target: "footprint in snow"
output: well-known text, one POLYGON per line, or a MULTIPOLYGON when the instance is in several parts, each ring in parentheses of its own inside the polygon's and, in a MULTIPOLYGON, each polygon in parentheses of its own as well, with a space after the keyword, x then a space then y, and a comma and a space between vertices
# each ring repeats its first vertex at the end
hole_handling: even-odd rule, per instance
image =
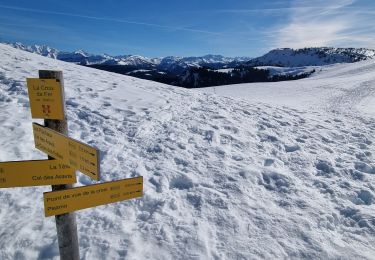
POLYGON ((375 170, 374 166, 371 165, 361 161, 359 162, 355 162, 354 164, 354 168, 359 171, 365 173, 371 174, 375 174, 375 170))
POLYGON ((285 143, 284 147, 286 152, 288 152, 288 153, 297 151, 301 149, 299 145, 295 144, 291 145, 286 145, 285 143))
POLYGON ((373 193, 367 190, 362 189, 358 191, 356 191, 356 196, 353 202, 357 205, 369 205, 367 206, 374 204, 375 200, 373 193))
POLYGON ((192 188, 194 185, 192 180, 188 177, 184 175, 179 175, 181 176, 174 177, 170 182, 170 189, 175 189, 184 190, 192 188))

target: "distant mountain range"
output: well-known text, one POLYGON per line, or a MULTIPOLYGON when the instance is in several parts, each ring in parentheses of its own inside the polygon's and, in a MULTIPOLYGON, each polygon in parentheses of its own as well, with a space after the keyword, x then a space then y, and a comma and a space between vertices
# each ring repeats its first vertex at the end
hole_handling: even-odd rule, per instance
POLYGON ((272 50, 266 54, 257 58, 239 57, 232 58, 219 55, 207 55, 199 57, 180 57, 170 56, 162 58, 152 58, 136 55, 125 55, 113 56, 105 54, 90 54, 82 50, 72 52, 60 51, 45 45, 36 45, 28 46, 21 43, 6 43, 16 48, 51 58, 108 71, 114 72, 136 77, 184 87, 198 87, 249 82, 289 80, 308 76, 314 71, 314 67, 306 69, 307 66, 319 66, 337 63, 351 63, 371 58, 375 58, 375 50, 362 48, 336 48, 326 47, 295 49, 285 48, 272 50), (275 70, 273 67, 284 67, 275 70))
POLYGON ((110 66, 116 65, 134 67, 137 69, 156 69, 162 71, 169 71, 177 74, 190 67, 196 67, 207 66, 218 69, 229 67, 233 67, 237 65, 242 64, 250 60, 248 57, 241 57, 231 58, 218 55, 207 55, 200 57, 180 57, 170 56, 162 58, 152 58, 136 55, 123 55, 113 56, 105 54, 90 54, 85 51, 81 50, 70 52, 60 51, 45 45, 36 45, 28 46, 21 43, 10 43, 10 45, 18 49, 38 54, 44 56, 68 62, 72 62, 81 65, 112 65, 110 66))

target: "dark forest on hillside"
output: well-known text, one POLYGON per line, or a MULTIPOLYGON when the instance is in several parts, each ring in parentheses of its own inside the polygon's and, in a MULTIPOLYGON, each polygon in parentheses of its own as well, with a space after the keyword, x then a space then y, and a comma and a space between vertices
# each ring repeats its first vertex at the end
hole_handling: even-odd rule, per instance
POLYGON ((259 69, 245 65, 238 66, 229 72, 222 72, 206 67, 190 67, 180 74, 176 74, 166 71, 161 71, 154 69, 140 70, 133 66, 117 65, 104 65, 97 64, 93 65, 86 65, 89 67, 117 73, 167 84, 188 88, 197 88, 244 83, 265 82, 273 82, 280 81, 295 80, 308 77, 315 71, 294 75, 275 75, 271 76, 269 70, 259 69))

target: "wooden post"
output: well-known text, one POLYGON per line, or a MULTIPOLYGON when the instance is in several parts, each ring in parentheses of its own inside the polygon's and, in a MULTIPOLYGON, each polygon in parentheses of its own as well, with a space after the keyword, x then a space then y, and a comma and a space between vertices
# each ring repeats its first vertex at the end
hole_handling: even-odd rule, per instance
MULTIPOLYGON (((79 251, 77 229, 75 214, 73 211, 73 213, 69 213, 55 216, 60 256, 60 260, 79 260, 79 251)), ((63 100, 64 112, 64 119, 62 120, 45 119, 44 122, 45 126, 65 135, 68 136, 68 128, 66 115, 65 100, 64 87, 63 76, 62 71, 39 70, 39 78, 44 79, 57 79, 61 84, 63 100)), ((52 191, 57 191, 72 188, 71 183, 66 185, 52 185, 52 191)), ((53 159, 52 157, 48 156, 49 159, 53 159)))

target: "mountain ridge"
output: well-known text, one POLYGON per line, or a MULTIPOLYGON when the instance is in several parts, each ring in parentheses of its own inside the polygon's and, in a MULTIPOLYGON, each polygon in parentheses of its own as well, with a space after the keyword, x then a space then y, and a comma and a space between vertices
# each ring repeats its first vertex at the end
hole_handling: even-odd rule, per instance
POLYGON ((327 65, 337 63, 350 63, 371 58, 375 58, 375 50, 366 48, 350 48, 318 47, 308 47, 299 49, 285 48, 280 48, 274 49, 259 57, 254 58, 244 57, 227 57, 220 55, 209 54, 202 56, 188 56, 184 57, 178 56, 152 57, 148 57, 140 55, 120 55, 98 54, 91 54, 83 50, 78 50, 70 52, 58 50, 47 45, 25 45, 16 41, 16 43, 6 43, 15 48, 38 54, 44 56, 60 60, 71 62, 82 65, 119 65, 136 66, 141 69, 154 68, 165 70, 174 70, 170 67, 198 67, 207 65, 212 68, 217 69, 221 69, 229 67, 234 67, 234 65, 246 64, 252 66, 279 66, 283 67, 316 66, 327 65))
POLYGON ((270 82, 292 80, 308 77, 315 72, 316 66, 330 65, 336 63, 349 63, 375 58, 375 50, 362 48, 345 48, 319 47, 298 49, 282 48, 272 50, 262 56, 255 58, 237 57, 233 58, 210 54, 199 57, 194 56, 188 57, 169 56, 158 58, 152 58, 139 55, 125 55, 91 54, 82 49, 72 52, 60 51, 45 45, 38 45, 28 46, 21 43, 8 43, 12 47, 55 59, 98 69, 172 85, 188 88, 196 88, 231 84, 261 82, 270 82))
POLYGON ((317 66, 328 65, 338 63, 350 63, 368 59, 371 58, 375 58, 375 50, 363 48, 344 48, 322 47, 310 47, 301 49, 281 48, 272 50, 260 57, 251 60, 246 64, 253 66, 272 66, 289 67, 312 66, 317 66))
POLYGON ((97 54, 91 54, 83 50, 78 50, 70 52, 66 51, 61 51, 55 48, 53 48, 47 45, 27 45, 17 42, 15 43, 5 43, 15 48, 48 57, 64 61, 72 62, 81 65, 92 65, 96 64, 107 65, 124 65, 146 67, 155 67, 159 66, 162 69, 172 63, 177 64, 182 67, 195 66, 200 66, 206 64, 227 64, 235 62, 245 62, 251 59, 248 57, 225 57, 221 55, 208 54, 203 56, 189 56, 185 57, 175 56, 168 56, 159 58, 142 56, 143 55, 119 55, 97 54))

